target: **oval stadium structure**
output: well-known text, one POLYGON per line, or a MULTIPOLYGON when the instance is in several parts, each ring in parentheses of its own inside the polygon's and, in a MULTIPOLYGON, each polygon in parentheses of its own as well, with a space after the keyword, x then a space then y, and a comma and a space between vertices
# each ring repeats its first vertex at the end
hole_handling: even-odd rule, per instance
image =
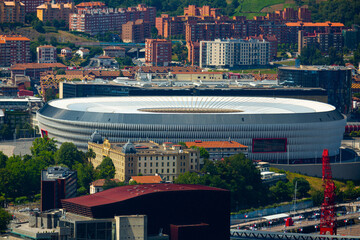
POLYGON ((96 98, 80 98, 53 100, 44 106, 37 114, 39 124, 42 134, 46 133, 50 137, 54 137, 59 143, 66 142, 72 142, 82 149, 87 149, 87 143, 91 134, 96 130, 111 142, 150 140, 161 143, 169 141, 173 142, 201 140, 208 141, 233 140, 249 147, 249 158, 254 159, 276 161, 280 163, 293 162, 298 159, 302 160, 320 158, 324 148, 329 149, 329 156, 338 155, 346 122, 346 118, 332 106, 327 104, 313 101, 284 98, 246 97, 98 97, 96 98))

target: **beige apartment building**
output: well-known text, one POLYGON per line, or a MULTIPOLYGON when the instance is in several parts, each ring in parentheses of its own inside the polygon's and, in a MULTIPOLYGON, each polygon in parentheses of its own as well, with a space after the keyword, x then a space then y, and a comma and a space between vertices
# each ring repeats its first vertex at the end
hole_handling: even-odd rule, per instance
POLYGON ((111 143, 107 140, 102 141, 101 137, 93 138, 88 143, 88 149, 92 149, 97 156, 93 159, 89 159, 95 168, 100 165, 104 157, 109 157, 112 159, 116 169, 115 178, 121 181, 129 181, 131 177, 138 174, 149 175, 159 174, 164 181, 173 181, 180 174, 190 171, 199 171, 199 167, 200 153, 198 149, 191 149, 185 148, 181 145, 174 144, 170 142, 166 142, 161 145, 151 141, 133 143, 129 141, 126 143, 111 143))
POLYGON ((69 21, 69 14, 74 13, 76 9, 73 3, 56 3, 56 4, 49 2, 45 2, 45 3, 37 7, 37 16, 39 20, 44 22, 48 21, 52 22, 55 19, 59 21, 63 19, 67 25, 69 21))

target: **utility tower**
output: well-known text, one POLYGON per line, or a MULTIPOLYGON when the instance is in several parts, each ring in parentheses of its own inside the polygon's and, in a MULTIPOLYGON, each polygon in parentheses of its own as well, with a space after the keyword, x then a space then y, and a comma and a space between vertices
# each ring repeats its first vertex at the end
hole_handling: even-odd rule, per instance
POLYGON ((332 236, 337 234, 336 220, 335 207, 335 185, 332 179, 332 175, 329 156, 328 155, 328 150, 324 149, 322 157, 322 172, 323 176, 322 176, 324 191, 324 201, 321 207, 320 231, 320 235, 325 235, 329 232, 332 236))

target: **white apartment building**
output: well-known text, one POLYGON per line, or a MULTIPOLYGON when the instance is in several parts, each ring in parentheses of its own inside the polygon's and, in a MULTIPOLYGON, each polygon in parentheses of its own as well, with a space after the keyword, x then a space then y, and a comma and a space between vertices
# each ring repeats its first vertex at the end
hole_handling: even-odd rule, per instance
POLYGON ((217 39, 213 41, 200 41, 200 67, 230 67, 248 65, 265 65, 269 63, 270 47, 270 43, 265 41, 266 40, 261 41, 256 39, 245 40, 239 39, 217 39))
POLYGON ((56 63, 57 61, 57 52, 56 47, 54 47, 50 45, 43 45, 45 46, 41 46, 37 47, 37 62, 40 63, 56 63))

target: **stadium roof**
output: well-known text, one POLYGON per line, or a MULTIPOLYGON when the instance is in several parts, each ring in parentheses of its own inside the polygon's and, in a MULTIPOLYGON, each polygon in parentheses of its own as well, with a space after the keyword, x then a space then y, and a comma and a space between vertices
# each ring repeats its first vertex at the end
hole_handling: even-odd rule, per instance
POLYGON ((132 114, 160 114, 164 115, 171 114, 190 114, 223 114, 221 115, 238 114, 244 115, 251 114, 282 114, 305 113, 327 112, 335 110, 335 107, 324 103, 313 101, 287 98, 253 97, 96 97, 92 98, 85 98, 67 99, 52 100, 48 105, 60 109, 82 112, 105 113, 132 114))
POLYGON ((144 185, 131 185, 118 187, 107 190, 93 194, 74 198, 62 200, 62 203, 66 205, 66 203, 75 204, 86 207, 93 207, 103 205, 110 204, 130 199, 144 195, 160 192, 188 191, 227 191, 227 190, 199 185, 179 184, 146 184, 144 185))

